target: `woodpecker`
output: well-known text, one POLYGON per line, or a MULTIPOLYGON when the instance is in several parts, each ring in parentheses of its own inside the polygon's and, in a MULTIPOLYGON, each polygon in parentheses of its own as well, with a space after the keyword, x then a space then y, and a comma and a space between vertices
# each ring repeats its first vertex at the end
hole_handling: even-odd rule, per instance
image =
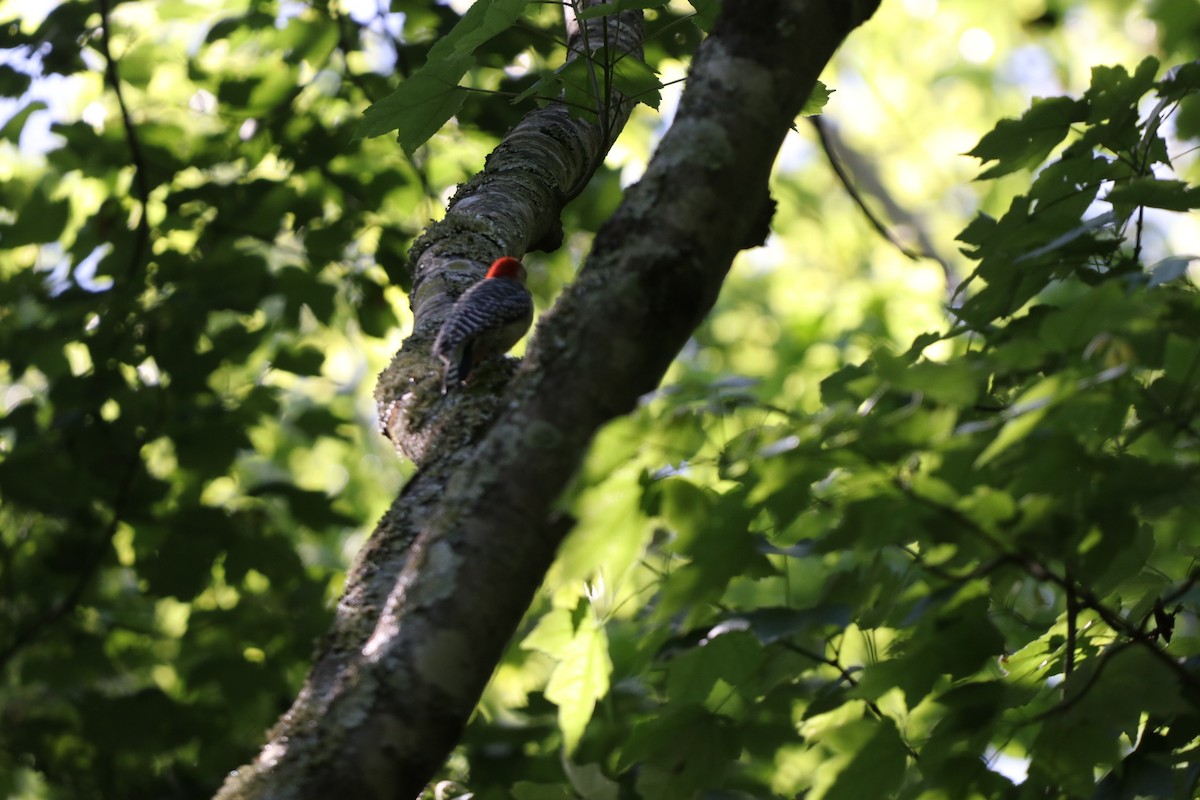
POLYGON ((506 256, 494 261, 484 279, 469 288, 455 303, 437 335, 432 353, 444 363, 443 394, 465 380, 474 366, 487 358, 506 353, 529 329, 533 316, 532 297, 524 285, 526 270, 518 259, 506 256))

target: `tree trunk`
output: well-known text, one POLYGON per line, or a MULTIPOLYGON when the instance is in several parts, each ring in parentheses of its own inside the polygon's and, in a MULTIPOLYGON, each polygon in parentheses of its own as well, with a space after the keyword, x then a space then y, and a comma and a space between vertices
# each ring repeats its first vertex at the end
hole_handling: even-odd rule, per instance
MULTIPOLYGON (((554 512, 554 504, 598 428, 657 385, 668 365, 710 309, 736 251, 762 241, 770 209, 767 183, 774 157, 825 64, 848 33, 872 14, 879 0, 724 0, 722 15, 695 57, 679 112, 642 178, 599 234, 578 279, 541 320, 523 363, 498 397, 480 401, 476 390, 441 396, 427 349, 448 300, 428 298, 454 292, 448 281, 427 291, 419 261, 413 296, 417 331, 381 379, 380 404, 389 433, 422 465, 385 515, 352 569, 334 624, 302 692, 254 763, 229 776, 219 798, 413 798, 447 757, 571 523, 554 512)), ((490 215, 479 226, 457 220, 463 238, 428 236, 418 247, 485 263, 492 254, 518 253, 552 229, 547 216, 490 215)), ((468 217, 486 205, 463 200, 488 181, 486 169, 451 206, 468 217)), ((560 184, 533 192, 557 216, 560 198, 571 188, 560 184)), ((513 132, 500 147, 518 146, 513 132)))

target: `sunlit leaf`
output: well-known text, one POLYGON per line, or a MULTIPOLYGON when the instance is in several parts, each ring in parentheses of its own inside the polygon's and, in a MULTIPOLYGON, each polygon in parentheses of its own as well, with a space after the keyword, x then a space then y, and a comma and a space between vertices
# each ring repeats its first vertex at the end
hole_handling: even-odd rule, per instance
POLYGON ((608 641, 604 628, 589 614, 585 618, 564 650, 545 690, 545 697, 558 706, 559 727, 563 735, 565 752, 569 755, 574 751, 592 714, 596 701, 607 693, 612 666, 608 650, 608 641))
POLYGON ((826 86, 823 82, 817 81, 812 93, 806 101, 800 112, 800 116, 812 116, 821 113, 829 101, 834 91, 826 86))

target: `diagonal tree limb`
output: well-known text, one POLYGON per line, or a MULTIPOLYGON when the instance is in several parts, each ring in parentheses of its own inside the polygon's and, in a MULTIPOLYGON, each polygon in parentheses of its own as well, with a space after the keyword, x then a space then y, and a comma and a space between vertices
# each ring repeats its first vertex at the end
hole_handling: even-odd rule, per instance
MULTIPOLYGON (((380 658, 394 634, 401 606, 417 607, 437 598, 425 597, 426 586, 437 581, 443 552, 416 538, 439 513, 444 487, 456 467, 471 455, 468 446, 500 412, 500 397, 485 390, 465 400, 459 391, 444 400, 430 354, 432 342, 455 297, 483 275, 483 267, 501 254, 521 255, 533 245, 553 246, 562 207, 592 175, 628 117, 631 105, 615 95, 614 106, 592 121, 572 115, 564 105, 553 104, 528 114, 490 154, 484 170, 457 191, 443 220, 432 225, 412 248, 414 283, 410 298, 415 320, 414 330, 380 378, 376 393, 382 426, 397 448, 424 468, 401 492, 352 566, 332 630, 322 645, 303 689, 254 763, 229 775, 218 798, 414 797, 457 740, 499 653, 479 653, 479 668, 448 672, 455 689, 453 698, 437 692, 422 664, 380 658)), ((642 24, 639 12, 625 12, 576 24, 575 9, 604 4, 605 0, 572 0, 566 7, 569 59, 589 56, 586 37, 640 57, 642 24)), ((405 630, 437 650, 436 631, 410 623, 405 630)), ((484 390, 502 385, 509 375, 481 372, 482 382, 484 390)), ((552 528, 555 542, 567 533, 567 521, 559 519, 552 528)), ((493 649, 502 647, 510 632, 502 632, 493 649)), ((524 609, 514 607, 514 626, 524 609)))
MULTIPOLYGON (((436 433, 422 452, 422 469, 408 482, 355 564, 332 631, 298 701, 279 724, 256 763, 228 779, 221 798, 414 797, 438 769, 455 742, 571 523, 555 513, 555 502, 600 425, 632 408, 640 395, 654 387, 692 331, 712 306, 734 254, 762 235, 762 214, 768 207, 767 182, 776 153, 829 57, 849 32, 872 14, 879 0, 725 0, 721 18, 697 54, 677 117, 644 175, 596 238, 592 255, 577 279, 539 326, 528 356, 494 408, 500 413, 494 424, 478 426, 480 439, 436 433)), ((422 304, 440 302, 416 290, 417 332, 430 338, 437 316, 422 304)), ((388 408, 391 432, 411 430, 415 397, 399 410, 388 408)), ((519 247, 535 240, 545 226, 519 241, 483 236, 491 247, 519 247)), ((436 377, 424 382, 414 373, 407 391, 437 396, 436 377)), ((452 255, 449 236, 425 247, 452 255)))
MULTIPOLYGON (((590 179, 627 120, 633 103, 613 93, 597 91, 596 119, 585 119, 557 102, 529 114, 508 133, 488 157, 485 169, 457 190, 444 219, 432 225, 412 247, 413 287, 410 297, 415 330, 380 378, 376 391, 381 426, 398 450, 420 465, 425 461, 432 441, 440 435, 438 450, 454 449, 471 440, 497 413, 498 388, 508 375, 501 374, 464 408, 457 405, 458 392, 445 403, 438 391, 429 391, 441 369, 435 369, 428 350, 455 298, 481 278, 488 264, 501 255, 521 256, 529 249, 554 250, 562 240, 560 210, 590 179)), ((586 58, 600 47, 641 58, 641 13, 628 12, 590 19, 584 26, 576 23, 576 7, 603 5, 599 0, 570 0, 566 5, 569 59, 586 58)))

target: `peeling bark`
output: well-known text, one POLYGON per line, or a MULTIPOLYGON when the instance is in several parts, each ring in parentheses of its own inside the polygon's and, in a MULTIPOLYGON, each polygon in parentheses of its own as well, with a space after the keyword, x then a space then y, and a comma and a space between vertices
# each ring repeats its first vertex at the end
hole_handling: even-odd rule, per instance
MULTIPOLYGON (((712 306, 734 254, 759 235, 768 206, 767 181, 776 153, 822 69, 841 41, 879 5, 876 0, 726 0, 718 24, 697 52, 678 114, 645 173, 598 235, 580 276, 541 322, 523 362, 500 397, 480 407, 456 396, 423 419, 461 412, 473 414, 467 433, 450 438, 434 429, 418 448, 422 467, 402 491, 353 566, 336 620, 298 700, 277 726, 257 762, 230 777, 219 798, 413 798, 445 761, 571 523, 555 514, 553 505, 601 424, 632 408, 640 395, 654 388, 678 351, 712 306)), ((415 432, 412 412, 422 402, 441 403, 436 379, 421 377, 440 311, 453 290, 447 287, 413 292, 419 319, 410 349, 426 358, 424 366, 389 366, 393 378, 413 371, 381 397, 384 410, 406 390, 415 396, 393 418, 415 432)), ((452 236, 427 241, 422 257, 486 259, 530 244, 554 225, 540 214, 535 222, 505 216, 520 232, 497 232, 486 219, 478 239, 474 221, 453 223, 473 232, 462 246, 452 236)), ((455 211, 480 211, 486 201, 463 202, 491 183, 486 179, 455 199, 455 211)))

